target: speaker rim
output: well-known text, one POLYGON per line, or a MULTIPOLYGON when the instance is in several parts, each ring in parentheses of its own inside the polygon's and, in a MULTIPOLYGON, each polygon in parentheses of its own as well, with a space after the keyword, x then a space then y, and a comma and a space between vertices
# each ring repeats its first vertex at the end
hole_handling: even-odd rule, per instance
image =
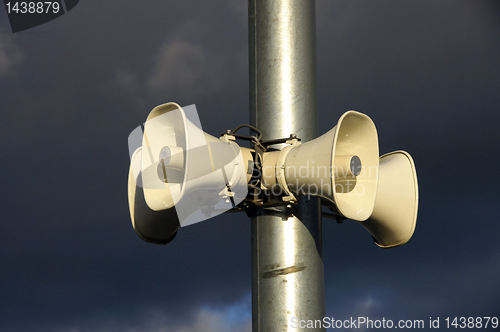
MULTIPOLYGON (((188 128, 187 127, 187 118, 184 109, 178 104, 174 102, 170 102, 161 104, 153 108, 148 115, 148 116, 144 125, 143 142, 141 147, 144 148, 145 143, 144 136, 146 129, 147 122, 157 117, 170 112, 175 111, 179 111, 181 116, 182 122, 183 133, 186 145, 184 150, 188 149, 190 145, 189 139, 190 141, 189 135, 187 135, 188 128)), ((172 208, 179 202, 180 198, 184 196, 185 192, 185 184, 187 175, 185 171, 183 175, 183 180, 181 183, 181 188, 176 202, 172 196, 172 208)), ((188 158, 185 158, 184 170, 187 170, 189 166, 189 162, 188 158)), ((162 207, 157 209, 152 207, 152 210, 157 211, 161 211, 165 209, 162 207)), ((143 167, 143 158, 141 162, 141 170, 143 167)), ((168 184, 165 185, 169 186, 168 184)))
POLYGON ((410 154, 406 151, 402 150, 396 150, 382 155, 379 159, 380 161, 384 158, 388 157, 392 155, 403 155, 408 159, 411 170, 414 187, 414 205, 412 223, 408 239, 399 242, 395 244, 387 245, 383 245, 378 242, 375 237, 373 237, 376 245, 382 248, 390 248, 404 245, 412 238, 416 227, 416 223, 418 215, 419 195, 418 184, 418 180, 416 172, 416 168, 413 159, 410 154))
POLYGON ((176 237, 180 224, 174 208, 161 211, 155 211, 150 209, 144 214, 137 215, 136 206, 138 200, 144 203, 143 206, 148 207, 142 191, 137 192, 138 186, 137 181, 142 172, 140 170, 136 177, 133 170, 134 162, 138 154, 142 154, 142 147, 138 147, 134 152, 132 156, 129 168, 128 181, 128 200, 130 217, 134 231, 143 241, 159 245, 164 245, 172 241, 176 237), (155 234, 162 235, 167 227, 169 233, 168 237, 160 237, 148 236, 141 231, 141 228, 145 225, 139 226, 136 221, 136 216, 146 222, 149 217, 149 224, 150 226, 153 219, 156 225, 156 230, 158 230, 158 225, 163 226, 159 233, 155 231, 155 234), (169 221, 173 215, 177 219, 177 223, 169 221))
MULTIPOLYGON (((333 143, 331 153, 331 162, 335 163, 335 156, 337 152, 337 147, 339 139, 339 133, 342 125, 345 119, 350 116, 357 116, 362 118, 370 123, 373 129, 374 133, 376 152, 377 157, 379 153, 378 134, 375 124, 371 118, 367 115, 363 113, 354 110, 350 110, 342 114, 337 123, 335 127, 335 131, 333 139, 333 143)), ((330 174, 331 178, 331 182, 332 190, 333 201, 338 210, 341 214, 349 219, 357 221, 365 221, 372 215, 375 204, 376 198, 376 193, 378 188, 379 174, 379 164, 380 158, 377 158, 377 170, 375 180, 375 186, 373 198, 371 208, 368 209, 369 213, 364 213, 362 217, 357 217, 353 218, 352 214, 343 212, 341 206, 344 205, 340 202, 343 200, 338 197, 338 193, 336 191, 336 184, 335 177, 330 174)), ((330 166, 335 167, 335 165, 333 164, 330 166)), ((327 199, 331 200, 328 196, 327 199)))

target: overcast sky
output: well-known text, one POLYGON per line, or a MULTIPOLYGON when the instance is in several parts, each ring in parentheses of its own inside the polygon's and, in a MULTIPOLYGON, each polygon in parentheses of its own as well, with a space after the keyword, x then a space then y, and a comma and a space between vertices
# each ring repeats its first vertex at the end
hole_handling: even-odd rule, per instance
MULTIPOLYGON (((5 11, 0 7, 0 120, 2 217, 0 227, 0 331, 97 331, 248 332, 251 328, 250 220, 243 214, 224 215, 181 229, 176 239, 165 247, 145 243, 133 232, 127 206, 128 134, 145 120, 152 107, 172 100, 182 105, 196 104, 204 131, 214 135, 249 121, 247 9, 246 0, 181 1, 85 0, 63 16, 39 27, 12 34, 5 11)), ((416 164, 421 198, 415 236, 404 247, 380 250, 361 226, 354 222, 337 223, 325 218, 323 225, 326 314, 343 319, 358 315, 396 320, 454 316, 500 316, 500 219, 498 215, 500 156, 500 3, 496 0, 317 0, 318 107, 321 134, 333 127, 342 113, 352 109, 368 114, 377 126, 381 154, 401 148, 411 153, 416 164)))

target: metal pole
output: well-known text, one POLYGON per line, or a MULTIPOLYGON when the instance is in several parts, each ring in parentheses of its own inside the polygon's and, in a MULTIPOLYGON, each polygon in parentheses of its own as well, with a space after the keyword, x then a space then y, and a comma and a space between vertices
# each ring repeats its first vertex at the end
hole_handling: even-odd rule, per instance
MULTIPOLYGON (((315 138, 318 134, 317 125, 316 95, 315 12, 315 0, 249 0, 250 84, 250 108, 252 124, 263 131, 265 140, 287 137, 293 133, 305 141, 315 138)), ((261 209, 258 216, 252 218, 252 293, 253 331, 291 331, 294 321, 322 319, 325 315, 324 294, 324 277, 322 255, 322 238, 319 200, 300 198, 298 206, 290 211, 286 209, 261 209)), ((325 331, 321 327, 307 331, 325 331)))

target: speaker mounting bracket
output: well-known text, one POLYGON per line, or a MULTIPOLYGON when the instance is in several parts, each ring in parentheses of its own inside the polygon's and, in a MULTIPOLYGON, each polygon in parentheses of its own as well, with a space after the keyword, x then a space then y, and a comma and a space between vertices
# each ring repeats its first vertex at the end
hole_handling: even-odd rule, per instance
POLYGON ((255 214, 258 209, 265 208, 283 207, 291 209, 293 205, 298 203, 297 199, 287 186, 285 176, 285 164, 286 158, 291 149, 296 146, 301 144, 301 139, 295 134, 291 134, 287 137, 269 140, 262 140, 263 134, 261 130, 249 124, 242 124, 231 130, 227 130, 220 135, 222 141, 227 141, 243 140, 253 143, 254 152, 252 153, 254 158, 253 163, 256 173, 252 177, 250 188, 252 188, 260 192, 256 197, 255 193, 249 193, 246 199, 237 206, 230 210, 233 212, 245 210, 248 214, 255 214), (273 151, 274 149, 278 155, 276 160, 275 171, 276 183, 282 190, 282 194, 269 201, 265 201, 261 195, 266 186, 263 186, 261 163, 264 153, 273 151), (242 128, 247 128, 258 134, 255 136, 240 135, 236 132, 242 128), (270 146, 280 144, 287 144, 281 150, 275 149, 270 146))

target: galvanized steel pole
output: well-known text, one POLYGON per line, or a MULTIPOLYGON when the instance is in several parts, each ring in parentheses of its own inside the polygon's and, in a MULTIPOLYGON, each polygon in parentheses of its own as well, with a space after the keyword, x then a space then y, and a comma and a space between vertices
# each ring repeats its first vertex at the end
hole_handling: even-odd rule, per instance
MULTIPOLYGON (((265 140, 288 137, 292 133, 297 135, 303 142, 317 137, 316 84, 315 5, 314 0, 249 0, 250 84, 250 108, 252 124, 263 131, 265 140)), ((279 208, 261 209, 258 216, 252 218, 252 292, 253 332, 269 331, 276 332, 292 330, 293 323, 301 320, 322 319, 325 315, 324 292, 324 276, 322 256, 322 237, 319 200, 313 198, 309 199, 302 197, 293 209, 279 208)), ((325 331, 320 327, 315 331, 325 331)))

